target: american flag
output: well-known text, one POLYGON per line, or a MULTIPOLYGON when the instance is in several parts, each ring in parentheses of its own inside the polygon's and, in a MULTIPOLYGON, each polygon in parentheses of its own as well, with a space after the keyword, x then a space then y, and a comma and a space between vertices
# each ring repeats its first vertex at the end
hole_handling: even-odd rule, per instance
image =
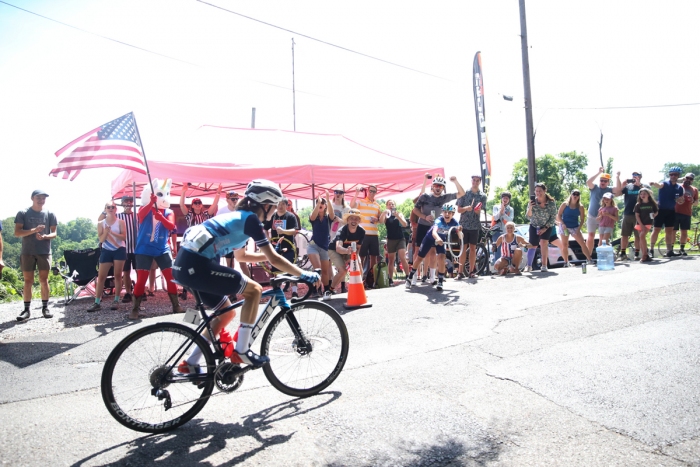
POLYGON ((55 153, 57 157, 61 157, 56 168, 50 171, 50 175, 57 176, 62 172, 64 179, 75 179, 82 169, 87 169, 105 167, 116 167, 123 168, 146 174, 146 168, 141 143, 136 130, 134 117, 133 113, 128 113, 93 130, 81 136, 65 146, 55 153))

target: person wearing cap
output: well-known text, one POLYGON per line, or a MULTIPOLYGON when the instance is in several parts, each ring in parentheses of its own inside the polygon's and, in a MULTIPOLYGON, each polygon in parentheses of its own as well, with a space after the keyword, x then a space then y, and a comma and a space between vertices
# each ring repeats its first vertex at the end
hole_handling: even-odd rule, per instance
POLYGON ((611 178, 610 174, 604 172, 604 168, 600 167, 597 173, 588 179, 586 184, 590 191, 590 202, 588 210, 588 216, 586 225, 588 234, 586 244, 589 251, 593 251, 595 244, 595 234, 598 227, 598 212, 600 208, 602 198, 605 193, 614 191, 610 185, 611 178), (599 185, 594 183, 599 176, 599 185))
MULTIPOLYGON (((365 238, 365 231, 360 225, 362 220, 361 213, 358 209, 350 209, 342 216, 345 224, 338 232, 336 236, 335 241, 330 244, 328 252, 330 261, 335 267, 337 272, 332 281, 331 285, 331 289, 336 288, 341 281, 346 277, 347 271, 346 265, 351 257, 351 244, 355 242, 358 253, 365 238)), ((362 269, 359 254, 357 258, 360 270, 362 269)))
MULTIPOLYGON (((329 250, 329 257, 331 247, 334 245, 336 236, 341 228, 345 225, 344 216, 351 209, 345 201, 344 196, 345 192, 341 189, 335 189, 333 199, 331 203, 332 210, 334 211, 335 216, 331 226, 331 236, 329 250)), ((340 283, 341 289, 340 293, 345 293, 346 291, 345 275, 340 283)))
POLYGON ((368 265, 365 281, 365 288, 370 289, 374 287, 374 282, 366 280, 374 266, 377 262, 380 254, 378 224, 381 213, 380 205, 375 201, 375 197, 378 190, 376 185, 368 185, 366 189, 366 197, 358 201, 357 197, 361 189, 360 185, 356 187, 354 196, 350 206, 360 211, 362 216, 362 227, 365 231, 365 239, 359 252, 358 256, 362 258, 370 257, 362 262, 368 265))
POLYGON ((31 196, 32 206, 18 212, 15 218, 15 225, 14 236, 22 239, 22 245, 20 257, 20 262, 24 280, 23 298, 24 302, 24 309, 17 318, 18 322, 26 321, 30 316, 30 308, 35 272, 38 268, 42 305, 42 313, 45 318, 52 318, 53 316, 48 309, 49 289, 48 277, 51 266, 51 242, 57 235, 57 220, 55 215, 49 211, 43 209, 48 195, 44 190, 34 190, 31 196))
POLYGON ((673 252, 673 246, 675 242, 674 228, 676 215, 676 205, 684 203, 684 188, 677 183, 681 171, 680 167, 674 166, 669 169, 668 173, 669 179, 658 183, 654 182, 650 182, 650 186, 659 188, 658 195, 658 206, 659 210, 654 219, 654 228, 651 237, 649 249, 649 256, 653 259, 655 255, 654 250, 659 233, 664 229, 667 249, 665 256, 668 258, 681 255, 673 252))
POLYGON ((468 249, 469 257, 469 268, 466 274, 469 278, 476 278, 476 272, 475 268, 476 260, 476 246, 479 240, 479 235, 481 231, 481 226, 480 217, 482 209, 486 205, 487 197, 481 190, 480 186, 482 181, 481 175, 476 174, 471 177, 472 185, 469 191, 468 191, 456 201, 457 211, 460 215, 459 224, 462 228, 464 235, 464 241, 465 247, 459 259, 458 272, 457 280, 465 278, 464 268, 468 249))
MULTIPOLYGON (((415 241, 416 246, 420 247, 425 237, 442 210, 442 206, 465 195, 465 192, 455 176, 450 177, 450 181, 454 184, 457 189, 457 193, 445 193, 446 189, 446 181, 441 175, 437 175, 432 180, 431 192, 420 196, 412 212, 418 217, 418 225, 416 230, 415 241)), ((424 260, 423 264, 427 264, 430 274, 430 281, 431 285, 437 285, 437 257, 435 248, 431 248, 424 260)), ((414 261, 417 261, 417 252, 414 253, 414 261)), ((428 280, 424 273, 424 281, 428 280)), ((429 173, 425 176, 430 179, 429 173)))
POLYGON ((693 186, 695 174, 691 173, 687 173, 684 178, 682 185, 684 192, 683 196, 679 198, 680 202, 676 204, 675 209, 674 236, 676 231, 680 230, 680 255, 687 256, 687 252, 685 251, 685 247, 688 237, 688 231, 691 227, 692 207, 698 205, 698 189, 693 186))
POLYGON ((604 193, 598 213, 598 220, 600 236, 599 242, 605 241, 609 243, 615 225, 619 218, 619 211, 614 202, 614 196, 612 192, 604 193))
POLYGON ((636 216, 634 210, 640 189, 650 187, 641 183, 642 173, 639 171, 633 171, 631 179, 627 179, 626 183, 623 188, 620 178, 619 170, 616 175, 616 185, 613 189, 613 194, 616 196, 624 195, 624 210, 621 224, 620 261, 628 261, 627 250, 629 242, 629 237, 634 233, 634 243, 635 249, 634 260, 640 260, 640 242, 639 231, 635 229, 636 223, 636 216))
MULTIPOLYGON (((131 270, 135 268, 135 244, 138 228, 138 223, 133 212, 134 200, 132 196, 126 195, 121 197, 121 205, 124 210, 116 215, 117 218, 124 221, 126 234, 126 260, 123 267, 122 279, 122 283, 124 287, 125 293, 122 299, 122 303, 130 303, 132 299, 133 286, 131 276, 131 270)), ((106 217, 106 211, 103 211, 98 218, 98 223, 103 221, 106 217)))
POLYGON ((216 215, 218 210, 218 204, 222 187, 219 183, 216 194, 212 203, 208 209, 204 209, 202 202, 200 198, 193 198, 191 205, 189 209, 185 203, 186 193, 186 187, 191 184, 184 182, 180 198, 180 208, 185 217, 188 227, 201 224, 206 220, 216 215))

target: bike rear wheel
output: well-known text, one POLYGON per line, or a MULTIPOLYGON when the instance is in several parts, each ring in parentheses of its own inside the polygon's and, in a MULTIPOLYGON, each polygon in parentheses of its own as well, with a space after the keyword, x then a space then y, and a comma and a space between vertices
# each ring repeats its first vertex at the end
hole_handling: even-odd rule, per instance
POLYGON ((151 433, 160 433, 172 430, 184 424, 197 414, 206 404, 214 386, 213 374, 215 363, 211 348, 202 337, 190 328, 176 323, 159 323, 138 330, 128 336, 117 345, 108 357, 102 373, 101 386, 103 400, 110 414, 121 424, 136 431, 151 433), (195 341, 184 355, 189 355, 195 345, 201 349, 206 366, 202 366, 202 375, 195 382, 192 375, 178 373, 178 365, 182 359, 181 353, 190 341, 195 341), (153 390, 167 391, 168 397, 159 399, 153 390), (172 406, 166 409, 168 399, 172 406), (173 370, 167 372, 173 364, 173 370))
MULTIPOLYGON (((484 275, 484 273, 489 264, 489 255, 484 243, 480 243, 476 245, 475 251, 476 255, 475 265, 476 275, 484 275)), ((469 248, 465 247, 467 252, 465 262, 465 270, 468 271, 470 262, 469 261, 469 257, 471 253, 469 248)))
POLYGON ((287 312, 281 312, 274 316, 263 336, 261 343, 261 355, 270 355, 270 363, 263 367, 264 374, 274 387, 285 394, 296 397, 308 397, 318 393, 330 385, 338 376, 346 363, 349 349, 349 338, 346 326, 339 314, 330 306, 321 302, 303 302, 294 306, 287 312))

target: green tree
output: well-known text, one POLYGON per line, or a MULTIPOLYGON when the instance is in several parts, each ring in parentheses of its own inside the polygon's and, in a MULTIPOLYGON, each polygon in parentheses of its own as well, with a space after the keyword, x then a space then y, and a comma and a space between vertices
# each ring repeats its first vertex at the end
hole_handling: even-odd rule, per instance
MULTIPOLYGON (((555 155, 547 154, 536 158, 536 181, 543 183, 547 186, 548 193, 559 203, 567 199, 570 191, 577 187, 582 193, 582 202, 588 202, 588 191, 585 186, 587 178, 584 170, 588 164, 588 158, 585 154, 572 151, 555 155)), ((523 158, 514 164, 512 177, 506 188, 498 187, 494 190, 496 197, 487 204, 487 209, 491 210, 493 204, 500 201, 500 193, 506 190, 512 192, 511 204, 515 210, 515 223, 527 223, 525 215, 529 200, 528 171, 527 158, 523 158)))

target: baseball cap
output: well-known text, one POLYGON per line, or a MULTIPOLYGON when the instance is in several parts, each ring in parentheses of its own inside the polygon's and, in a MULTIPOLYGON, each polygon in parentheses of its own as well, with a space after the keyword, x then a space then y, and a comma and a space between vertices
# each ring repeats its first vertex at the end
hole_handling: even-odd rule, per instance
POLYGON ((131 196, 126 195, 121 197, 121 201, 122 203, 126 201, 132 201, 135 199, 131 196))
POLYGON ((689 178, 694 180, 695 175, 692 173, 686 173, 685 178, 689 178))
POLYGON ((613 198, 613 194, 609 192, 603 195, 603 199, 604 198, 612 199, 613 198))
POLYGON ((345 192, 344 190, 340 189, 335 189, 334 192, 336 194, 344 194, 345 192))
POLYGON ((611 175, 607 173, 603 173, 600 175, 600 179, 604 179, 611 180, 611 175))
POLYGON ((199 198, 195 198, 192 200, 192 204, 201 203, 201 199, 199 198))
POLYGON ((233 190, 231 190, 227 192, 227 197, 233 197, 238 198, 239 196, 237 192, 233 190))
POLYGON ((32 198, 35 196, 40 195, 49 196, 44 190, 38 189, 33 191, 31 196, 32 198))

